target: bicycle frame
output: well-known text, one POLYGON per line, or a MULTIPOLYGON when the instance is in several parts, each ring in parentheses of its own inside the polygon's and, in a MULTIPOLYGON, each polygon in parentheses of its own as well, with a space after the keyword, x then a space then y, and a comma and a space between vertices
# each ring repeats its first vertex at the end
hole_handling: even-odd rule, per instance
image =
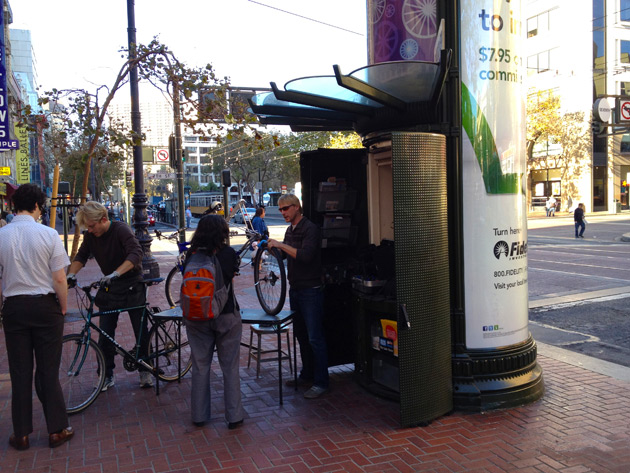
MULTIPOLYGON (((151 355, 141 356, 140 347, 144 336, 148 336, 148 329, 146 335, 143 331, 145 318, 154 325, 153 319, 149 310, 147 304, 132 307, 96 312, 94 312, 94 304, 95 296, 91 295, 91 290, 98 287, 96 282, 89 285, 77 288, 84 292, 89 302, 88 306, 85 310, 85 314, 80 310, 81 317, 86 321, 80 333, 88 346, 91 342, 91 330, 93 329, 100 335, 113 344, 117 353, 122 356, 124 360, 131 360, 137 368, 142 367, 153 373, 153 367, 148 364, 146 360, 158 357, 159 353, 151 355), (111 315, 141 308, 143 309, 140 327, 140 334, 134 348, 134 354, 127 351, 113 338, 92 321, 92 318, 111 315)), ((163 280, 160 278, 153 280, 144 282, 147 286, 163 280)), ((88 350, 84 350, 83 358, 80 367, 85 359, 88 350)), ((72 367, 74 367, 73 361, 72 367)))

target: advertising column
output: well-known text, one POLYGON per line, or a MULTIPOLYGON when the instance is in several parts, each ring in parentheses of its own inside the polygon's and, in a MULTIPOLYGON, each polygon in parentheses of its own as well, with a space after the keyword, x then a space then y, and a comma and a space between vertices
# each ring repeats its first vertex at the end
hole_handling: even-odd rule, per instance
POLYGON ((470 349, 485 349, 513 345, 528 340, 527 230, 525 185, 526 157, 524 129, 525 111, 523 89, 524 60, 521 47, 522 27, 520 0, 473 0, 461 3, 460 17, 461 33, 461 79, 463 139, 462 148, 464 267, 466 346, 470 349))
POLYGON ((369 64, 391 61, 412 60, 435 62, 439 61, 439 50, 442 44, 439 40, 439 24, 437 18, 437 0, 368 0, 368 24, 369 64))

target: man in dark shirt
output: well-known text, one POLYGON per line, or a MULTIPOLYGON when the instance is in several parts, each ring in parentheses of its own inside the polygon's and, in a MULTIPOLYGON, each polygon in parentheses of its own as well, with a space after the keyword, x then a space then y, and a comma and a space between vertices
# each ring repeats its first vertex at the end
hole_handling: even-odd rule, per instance
MULTIPOLYGON (((283 251, 287 257, 288 279, 290 284, 289 297, 291 309, 295 311, 294 322, 294 330, 300 346, 300 352, 303 366, 298 381, 298 385, 313 384, 303 396, 308 399, 317 398, 328 391, 329 385, 327 349, 323 325, 323 298, 321 276, 321 241, 319 228, 312 222, 303 216, 300 201, 294 194, 283 194, 278 201, 279 209, 283 217, 290 225, 286 232, 283 244, 270 238, 267 245, 271 248, 277 248, 283 251)), ((286 383, 292 387, 293 379, 286 383)))
MULTIPOLYGON (((95 301, 100 311, 114 310, 122 308, 144 306, 146 297, 142 277, 142 264, 143 251, 131 228, 124 222, 109 220, 107 208, 97 202, 91 201, 83 205, 77 214, 77 224, 87 229, 80 247, 70 267, 67 277, 70 284, 76 283, 76 275, 85 265, 90 257, 94 257, 104 275, 95 301)), ((106 381, 102 391, 114 386, 115 346, 101 335, 98 340, 105 358, 106 381)), ((143 328, 140 340, 140 353, 147 353, 148 345, 148 336, 146 318, 142 322, 143 308, 128 311, 137 341, 143 328)), ((100 316, 99 327, 114 339, 119 313, 100 316)), ((153 384, 150 372, 140 371, 140 387, 151 387, 153 384)))

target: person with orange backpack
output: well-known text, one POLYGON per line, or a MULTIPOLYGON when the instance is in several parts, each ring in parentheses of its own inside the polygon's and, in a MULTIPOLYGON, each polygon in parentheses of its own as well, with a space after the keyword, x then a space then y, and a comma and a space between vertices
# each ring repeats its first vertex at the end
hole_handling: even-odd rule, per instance
POLYGON ((216 348, 223 377, 224 389, 225 415, 229 430, 237 428, 243 423, 243 411, 240 386, 239 368, 242 325, 239 307, 233 289, 232 280, 238 269, 238 259, 235 251, 228 245, 229 227, 224 218, 218 215, 205 215, 199 222, 191 241, 184 264, 181 297, 182 312, 191 350, 192 365, 191 414, 193 424, 201 428, 211 417, 211 395, 210 388, 211 362, 216 348))

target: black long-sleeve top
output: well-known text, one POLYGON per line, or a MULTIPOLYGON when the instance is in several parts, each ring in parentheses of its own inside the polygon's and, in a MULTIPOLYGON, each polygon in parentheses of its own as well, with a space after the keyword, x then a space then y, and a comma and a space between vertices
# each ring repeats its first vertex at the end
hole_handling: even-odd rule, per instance
POLYGON ((582 222, 584 218, 584 210, 578 207, 574 211, 574 221, 577 222, 582 222))
POLYGON ((295 227, 289 226, 285 234, 284 243, 292 247, 297 249, 296 258, 287 257, 288 276, 288 280, 292 289, 303 289, 321 286, 322 282, 321 251, 321 244, 320 229, 306 217, 302 217, 295 227))
POLYGON ((92 234, 88 232, 84 234, 82 243, 74 260, 80 262, 85 265, 91 255, 95 258, 100 268, 104 275, 110 274, 118 268, 125 260, 129 260, 135 267, 120 277, 125 278, 142 275, 142 262, 143 252, 140 244, 131 228, 124 222, 115 221, 110 223, 110 227, 101 237, 96 237, 92 234))

